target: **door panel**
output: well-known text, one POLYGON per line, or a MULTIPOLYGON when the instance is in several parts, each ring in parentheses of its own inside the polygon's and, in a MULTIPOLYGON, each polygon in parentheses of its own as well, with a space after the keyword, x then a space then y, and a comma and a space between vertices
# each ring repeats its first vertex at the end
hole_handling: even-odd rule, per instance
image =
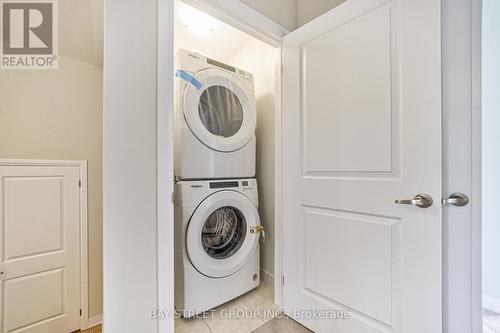
POLYGON ((0 311, 2 332, 44 333, 55 332, 72 332, 80 328, 79 221, 79 167, 3 166, 0 169, 0 270, 4 272, 0 279, 0 311))
POLYGON ((395 242, 400 241, 399 228, 399 220, 366 216, 344 212, 306 207, 305 212, 305 255, 306 271, 305 287, 312 292, 325 298, 334 300, 351 308, 364 313, 385 323, 391 324, 391 288, 393 247, 392 240, 393 236, 395 242), (325 260, 325 251, 335 254, 325 260), (330 245, 325 249, 325 243, 330 245))
POLYGON ((409 0, 348 0, 343 4, 286 36, 283 46, 284 77, 283 96, 283 166, 284 272, 285 280, 283 301, 286 313, 317 332, 357 333, 362 332, 441 332, 441 145, 440 72, 440 3, 436 0, 413 1, 409 0), (308 318, 304 311, 313 310, 350 311, 350 320, 316 320, 308 318), (395 204, 395 199, 410 199, 418 193, 428 193, 436 202, 429 208, 395 204))
POLYGON ((5 332, 9 332, 27 325, 53 319, 58 316, 64 315, 64 270, 60 268, 36 274, 31 274, 17 278, 6 280, 4 285, 5 323, 5 332), (34 302, 34 294, 40 301, 34 302))
POLYGON ((356 21, 331 30, 324 35, 305 43, 302 47, 304 86, 302 94, 304 101, 305 129, 305 150, 304 159, 306 172, 319 172, 324 171, 337 172, 348 171, 357 172, 380 171, 391 171, 391 124, 392 112, 397 113, 397 84, 391 85, 391 67, 397 69, 395 57, 391 63, 391 40, 391 9, 387 7, 360 18, 356 21), (336 112, 323 112, 334 108, 336 112), (392 98, 395 94, 394 105, 392 98))
POLYGON ((62 177, 56 177, 5 177, 4 182, 4 208, 5 216, 4 227, 5 251, 4 256, 6 260, 14 259, 62 249, 62 224, 61 215, 63 202, 61 194, 62 177))

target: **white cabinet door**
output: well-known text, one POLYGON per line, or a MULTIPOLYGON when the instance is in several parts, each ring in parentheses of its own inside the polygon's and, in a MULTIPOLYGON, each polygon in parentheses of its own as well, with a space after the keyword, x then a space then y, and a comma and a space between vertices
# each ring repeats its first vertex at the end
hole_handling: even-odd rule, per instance
POLYGON ((441 251, 441 125, 440 0, 349 0, 341 5, 286 36, 283 45, 283 168, 284 278, 283 301, 286 314, 317 332, 355 333, 382 332, 415 333, 440 333, 442 324, 441 287, 442 266, 441 251), (397 204, 394 200, 411 198, 424 192, 434 199, 432 206, 424 209, 410 204, 397 204), (342 320, 309 318, 319 315, 311 310, 350 311, 350 318, 342 320))
POLYGON ((80 329, 79 230, 79 167, 7 166, 0 166, 0 273, 0 296, 1 332, 32 333, 68 333, 80 329))

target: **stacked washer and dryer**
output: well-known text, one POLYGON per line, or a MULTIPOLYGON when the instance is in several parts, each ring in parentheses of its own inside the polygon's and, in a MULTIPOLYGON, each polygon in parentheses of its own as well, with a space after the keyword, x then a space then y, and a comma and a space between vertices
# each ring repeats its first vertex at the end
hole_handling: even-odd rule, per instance
POLYGON ((175 306, 185 317, 189 317, 231 300, 258 286, 259 282, 259 238, 263 232, 258 213, 258 194, 255 176, 256 141, 255 137, 256 115, 253 74, 208 58, 200 54, 180 49, 175 58, 176 79, 175 84, 175 218, 175 306))

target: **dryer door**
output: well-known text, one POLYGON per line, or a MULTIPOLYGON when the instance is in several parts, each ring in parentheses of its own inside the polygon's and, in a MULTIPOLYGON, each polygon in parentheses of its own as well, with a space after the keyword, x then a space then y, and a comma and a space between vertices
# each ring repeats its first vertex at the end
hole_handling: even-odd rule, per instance
POLYGON ((192 264, 200 273, 210 277, 218 278, 228 276, 236 272, 246 264, 253 255, 259 255, 254 252, 259 242, 259 234, 250 233, 250 227, 261 225, 257 209, 250 199, 239 192, 226 190, 212 194, 203 201, 194 212, 187 227, 186 240, 187 254, 192 264))
POLYGON ((193 77, 202 84, 200 89, 191 84, 186 85, 183 104, 184 116, 190 129, 197 138, 208 147, 221 152, 229 152, 237 150, 245 146, 255 132, 256 118, 254 95, 246 89, 242 81, 235 76, 221 69, 211 68, 198 72, 193 77))

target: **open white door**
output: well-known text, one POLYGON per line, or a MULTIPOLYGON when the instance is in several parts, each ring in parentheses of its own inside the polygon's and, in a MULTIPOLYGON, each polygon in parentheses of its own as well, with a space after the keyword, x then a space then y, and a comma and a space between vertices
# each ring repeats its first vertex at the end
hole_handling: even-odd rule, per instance
POLYGON ((286 314, 317 332, 356 333, 364 332, 441 333, 442 312, 441 305, 441 129, 440 0, 348 0, 343 4, 286 36, 283 45, 284 77, 283 82, 283 194, 284 248, 283 266, 284 276, 283 303, 286 314), (318 315, 308 310, 348 310, 351 314, 349 319, 339 320, 309 318, 318 315), (423 192, 435 200, 429 208, 420 208, 426 200, 416 198, 413 204, 395 203, 397 199, 411 199, 423 192))

